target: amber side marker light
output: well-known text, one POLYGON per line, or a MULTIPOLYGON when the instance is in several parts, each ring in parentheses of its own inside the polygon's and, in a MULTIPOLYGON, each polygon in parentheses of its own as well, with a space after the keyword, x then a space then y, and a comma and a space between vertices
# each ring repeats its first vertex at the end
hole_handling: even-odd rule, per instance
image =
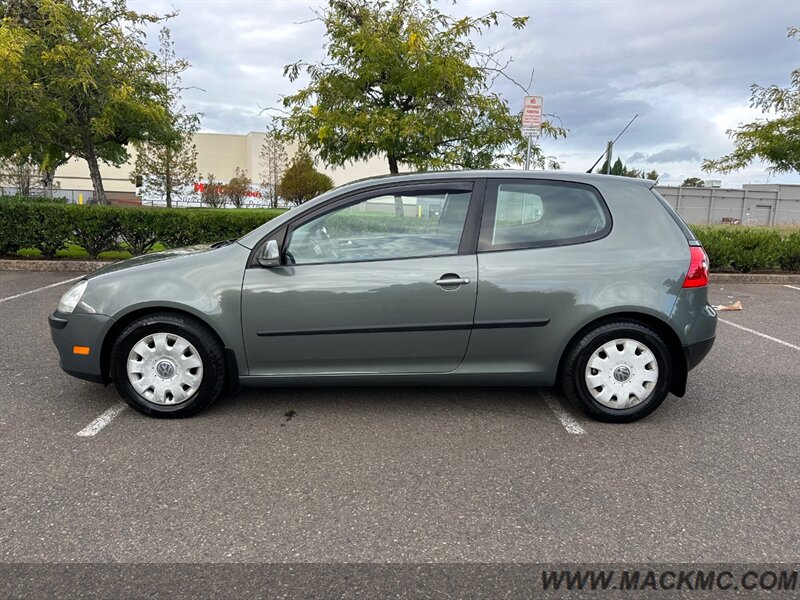
POLYGON ((90 347, 80 346, 73 346, 73 354, 80 355, 89 355, 90 353, 90 347))

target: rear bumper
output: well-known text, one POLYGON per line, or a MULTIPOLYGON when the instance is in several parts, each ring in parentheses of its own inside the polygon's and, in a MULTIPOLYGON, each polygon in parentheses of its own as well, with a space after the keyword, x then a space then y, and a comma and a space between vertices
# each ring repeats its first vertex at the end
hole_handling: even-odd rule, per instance
POLYGON ((683 347, 686 358, 687 366, 687 370, 691 370, 701 362, 709 353, 715 341, 715 336, 683 347))
POLYGON ((102 371, 101 352, 104 335, 113 321, 111 317, 94 314, 63 314, 55 311, 48 319, 53 342, 59 354, 61 368, 69 375, 86 380, 101 383, 107 382, 102 371), (88 349, 88 354, 74 352, 76 345, 88 349))

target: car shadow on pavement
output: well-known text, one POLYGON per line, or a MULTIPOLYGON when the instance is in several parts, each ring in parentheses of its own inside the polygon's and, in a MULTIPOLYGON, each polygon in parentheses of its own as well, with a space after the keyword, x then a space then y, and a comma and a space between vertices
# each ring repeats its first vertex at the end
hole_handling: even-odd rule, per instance
POLYGON ((234 413, 270 413, 279 412, 287 422, 304 412, 331 413, 357 413, 377 416, 382 415, 413 414, 420 415, 449 414, 460 415, 533 416, 547 411, 544 393, 561 394, 554 389, 501 387, 489 388, 459 387, 287 387, 281 388, 241 389, 236 393, 225 396, 199 416, 217 417, 234 413))

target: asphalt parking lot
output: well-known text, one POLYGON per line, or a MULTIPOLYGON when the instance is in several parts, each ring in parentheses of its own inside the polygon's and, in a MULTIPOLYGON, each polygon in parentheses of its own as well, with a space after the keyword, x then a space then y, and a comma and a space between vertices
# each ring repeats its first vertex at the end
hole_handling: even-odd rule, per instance
POLYGON ((554 390, 508 389, 365 388, 245 390, 189 420, 157 421, 122 407, 113 389, 73 379, 60 371, 46 320, 74 274, 0 271, 0 396, 0 561, 5 562, 553 562, 694 562, 783 562, 800 557, 800 286, 713 284, 712 304, 742 301, 744 311, 721 313, 716 347, 691 376, 686 397, 670 397, 649 419, 630 425, 609 425, 587 420, 554 390))

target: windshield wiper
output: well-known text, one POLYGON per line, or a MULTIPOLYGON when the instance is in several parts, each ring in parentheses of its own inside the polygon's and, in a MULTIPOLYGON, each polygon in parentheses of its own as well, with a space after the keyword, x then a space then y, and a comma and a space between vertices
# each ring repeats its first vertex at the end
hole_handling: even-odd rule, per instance
POLYGON ((232 238, 234 239, 230 239, 214 243, 210 246, 213 250, 214 249, 230 245, 236 242, 238 238, 232 238))

